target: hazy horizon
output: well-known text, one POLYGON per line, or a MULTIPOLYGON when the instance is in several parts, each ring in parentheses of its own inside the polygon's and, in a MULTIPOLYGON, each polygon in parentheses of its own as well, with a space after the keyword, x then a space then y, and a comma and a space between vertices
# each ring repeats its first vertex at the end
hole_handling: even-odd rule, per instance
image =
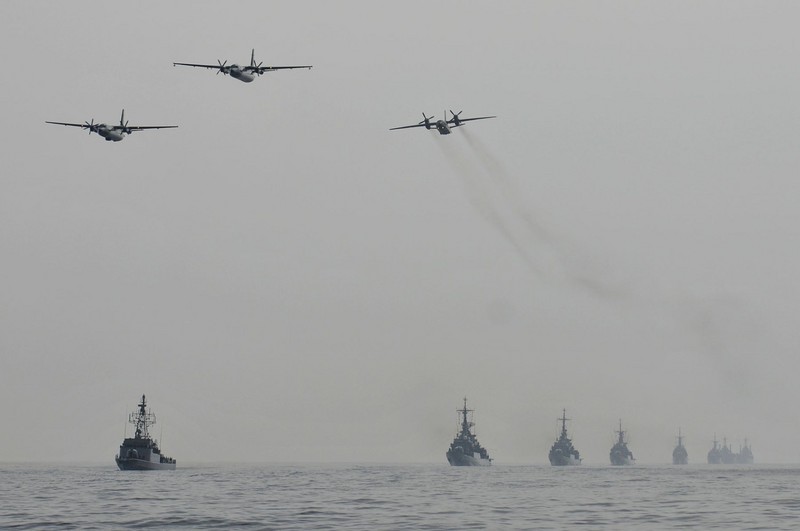
POLYGON ((793 2, 685 1, 328 2, 51 2, 11 0, 0 5, 0 40, 7 52, 1 140, 7 149, 0 187, 0 348, 1 462, 114 462, 127 416, 144 393, 164 432, 163 452, 181 462, 347 462, 444 463, 464 395, 475 412, 476 434, 497 464, 544 464, 566 407, 571 437, 587 464, 606 464, 619 418, 638 463, 668 463, 680 427, 692 463, 704 462, 714 434, 736 445, 748 438, 757 463, 800 463, 800 429, 795 421, 800 259, 797 170, 800 166, 799 4, 793 2), (248 84, 200 68, 173 67, 172 62, 248 62, 251 48, 265 65, 313 65, 313 69, 271 72, 248 84), (119 144, 45 121, 116 123, 122 108, 131 125, 179 125, 178 129, 136 132, 119 144), (422 129, 388 131, 452 109, 466 116, 497 115, 442 135, 422 129))

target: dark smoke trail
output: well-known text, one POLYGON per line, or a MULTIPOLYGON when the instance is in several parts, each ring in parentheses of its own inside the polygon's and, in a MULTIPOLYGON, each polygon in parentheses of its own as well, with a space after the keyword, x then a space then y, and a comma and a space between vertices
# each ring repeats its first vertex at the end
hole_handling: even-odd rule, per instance
POLYGON ((510 226, 504 219, 501 212, 493 202, 488 191, 484 185, 485 181, 479 169, 468 161, 452 146, 447 142, 437 142, 448 164, 461 181, 468 199, 473 208, 510 243, 517 253, 536 274, 543 275, 542 269, 529 253, 528 246, 519 240, 510 226))
POLYGON ((746 301, 723 295, 693 295, 678 286, 665 290, 656 288, 656 283, 644 281, 635 283, 631 280, 616 282, 604 271, 599 270, 595 261, 583 257, 580 249, 550 229, 533 214, 525 203, 517 182, 487 146, 463 127, 458 130, 468 144, 470 158, 451 142, 454 138, 443 139, 438 144, 451 168, 461 180, 471 204, 514 248, 517 253, 534 272, 545 280, 563 280, 606 302, 613 303, 618 310, 646 326, 660 327, 665 320, 673 323, 680 335, 689 340, 688 350, 702 355, 717 368, 715 376, 727 387, 745 390, 752 389, 747 372, 755 368, 750 355, 759 338, 760 327, 758 316, 748 314, 746 301))
POLYGON ((500 191, 516 213, 527 226, 529 230, 549 243, 552 237, 546 227, 534 217, 524 203, 522 203, 520 191, 516 183, 510 176, 504 166, 479 139, 475 137, 464 128, 462 134, 488 175, 496 184, 500 191))
POLYGON ((624 287, 614 283, 596 272, 584 271, 590 265, 587 260, 577 257, 574 251, 568 251, 569 244, 565 238, 558 237, 533 215, 523 200, 519 187, 500 160, 496 158, 485 144, 462 127, 460 131, 478 160, 488 178, 487 184, 491 185, 502 194, 504 211, 509 211, 520 226, 532 237, 525 240, 542 252, 542 248, 549 249, 558 270, 567 280, 603 298, 612 298, 625 297, 629 295, 624 287))

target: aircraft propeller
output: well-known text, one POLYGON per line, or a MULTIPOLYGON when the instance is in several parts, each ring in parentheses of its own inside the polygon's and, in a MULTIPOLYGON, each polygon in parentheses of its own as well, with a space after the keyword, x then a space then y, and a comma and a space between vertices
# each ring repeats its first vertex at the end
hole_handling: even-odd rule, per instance
POLYGON ((461 122, 459 118, 459 115, 464 111, 459 111, 459 113, 454 113, 451 109, 450 112, 453 118, 452 117, 452 122, 457 126, 461 124, 461 122))
POLYGON ((419 122, 419 124, 429 123, 430 121, 430 120, 434 119, 434 117, 433 115, 429 117, 425 115, 424 111, 422 114, 424 119, 423 121, 419 122))
POLYGON ((88 134, 91 135, 91 133, 96 131, 93 119, 91 119, 91 123, 87 121, 86 120, 84 128, 89 130, 88 134))
POLYGON ((228 70, 226 67, 227 60, 223 61, 218 60, 219 65, 219 69, 217 73, 217 76, 221 71, 224 75, 228 75, 228 70))

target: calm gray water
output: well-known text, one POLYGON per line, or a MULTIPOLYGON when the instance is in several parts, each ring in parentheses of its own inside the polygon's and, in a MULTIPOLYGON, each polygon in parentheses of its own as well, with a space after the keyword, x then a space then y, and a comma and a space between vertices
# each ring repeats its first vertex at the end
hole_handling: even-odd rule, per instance
POLYGON ((212 529, 355 529, 359 530, 400 529, 665 529, 686 528, 709 529, 800 529, 800 467, 760 466, 714 467, 703 465, 611 468, 596 466, 553 468, 546 466, 499 466, 475 468, 456 468, 445 465, 260 465, 184 466, 175 471, 147 472, 122 472, 111 466, 43 465, 0 465, 0 529, 126 529, 157 528, 212 529))

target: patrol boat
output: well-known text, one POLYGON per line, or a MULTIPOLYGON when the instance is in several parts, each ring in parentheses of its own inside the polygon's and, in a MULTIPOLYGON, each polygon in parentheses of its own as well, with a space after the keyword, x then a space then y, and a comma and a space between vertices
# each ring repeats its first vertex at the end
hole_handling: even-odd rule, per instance
POLYGON ((679 433, 677 437, 678 443, 673 452, 673 465, 684 465, 688 464, 688 453, 686 449, 683 445, 683 438, 679 427, 679 433))
POLYGON ((615 443, 610 452, 610 460, 612 465, 620 466, 625 465, 630 465, 634 464, 634 458, 632 452, 628 449, 627 444, 624 440, 624 436, 625 432, 622 430, 621 419, 620 419, 618 434, 618 441, 615 443))
POLYGON ((562 411, 562 417, 558 419, 562 422, 562 430, 559 438, 553 445, 549 453, 549 459, 552 466, 561 466, 580 465, 581 461, 580 454, 574 447, 570 439, 567 435, 566 424, 567 419, 565 415, 565 408, 562 411))
POLYGON ((115 459, 120 470, 174 470, 176 466, 176 460, 162 455, 156 440, 149 437, 148 428, 156 423, 156 416, 146 408, 146 397, 142 395, 141 403, 138 404, 138 410, 133 412, 129 416, 129 422, 135 425, 135 433, 133 438, 125 438, 115 459))
POLYGON ((463 409, 457 410, 461 421, 460 430, 454 439, 446 453, 447 461, 453 466, 487 466, 491 465, 491 459, 488 454, 487 450, 482 447, 475 436, 470 429, 475 425, 469 418, 469 414, 475 411, 467 409, 467 400, 465 397, 463 409))

